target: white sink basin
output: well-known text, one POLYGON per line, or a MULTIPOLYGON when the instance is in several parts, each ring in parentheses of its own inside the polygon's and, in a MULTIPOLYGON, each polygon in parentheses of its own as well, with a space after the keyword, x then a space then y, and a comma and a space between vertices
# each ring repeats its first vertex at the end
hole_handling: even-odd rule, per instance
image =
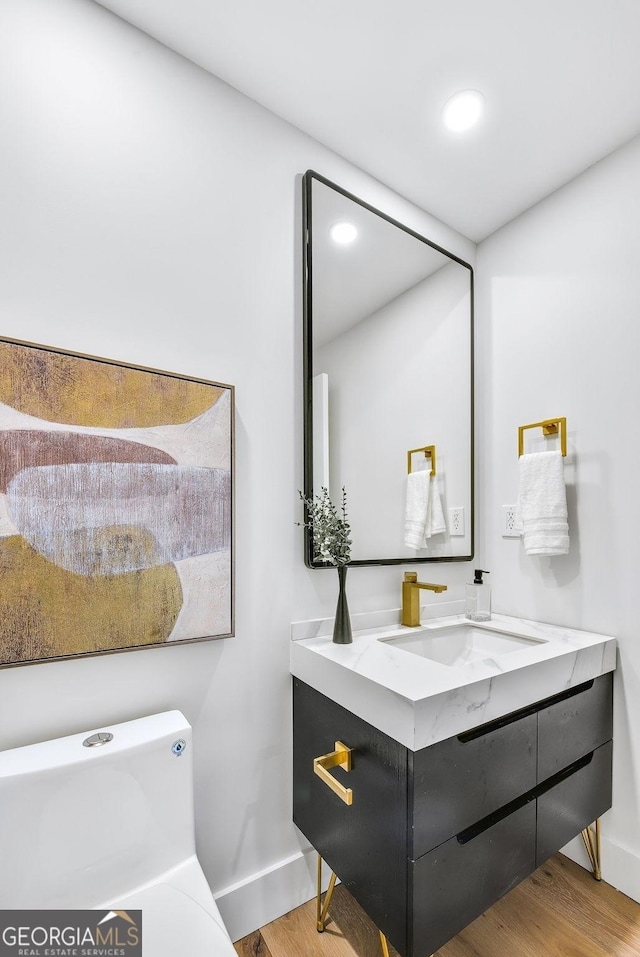
POLYGON ((479 627, 469 622, 439 628, 417 629, 415 634, 406 634, 396 637, 379 639, 400 649, 447 666, 458 666, 487 659, 492 659, 534 647, 544 641, 495 630, 490 627, 479 627))

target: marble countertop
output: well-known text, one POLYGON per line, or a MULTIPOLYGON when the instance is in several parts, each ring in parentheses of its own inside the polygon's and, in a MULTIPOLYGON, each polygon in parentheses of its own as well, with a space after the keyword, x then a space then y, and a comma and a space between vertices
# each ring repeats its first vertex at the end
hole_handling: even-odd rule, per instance
POLYGON ((362 623, 369 626, 354 631, 352 645, 335 645, 325 622, 301 622, 292 624, 290 668, 292 674, 414 751, 475 727, 616 669, 616 638, 497 614, 487 624, 473 623, 475 627, 533 639, 534 643, 515 652, 457 665, 444 665, 396 647, 386 639, 421 634, 466 622, 461 614, 428 620, 418 629, 382 622, 383 614, 362 623))

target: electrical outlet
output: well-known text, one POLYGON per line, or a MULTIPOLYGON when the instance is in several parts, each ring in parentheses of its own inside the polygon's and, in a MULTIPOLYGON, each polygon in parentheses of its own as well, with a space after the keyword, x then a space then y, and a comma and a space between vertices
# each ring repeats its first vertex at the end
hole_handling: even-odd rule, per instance
POLYGON ((452 507, 448 509, 449 515, 449 532, 450 536, 465 536, 464 519, 464 507, 452 507))
POLYGON ((521 537, 521 532, 516 529, 516 505, 502 505, 502 537, 521 537))

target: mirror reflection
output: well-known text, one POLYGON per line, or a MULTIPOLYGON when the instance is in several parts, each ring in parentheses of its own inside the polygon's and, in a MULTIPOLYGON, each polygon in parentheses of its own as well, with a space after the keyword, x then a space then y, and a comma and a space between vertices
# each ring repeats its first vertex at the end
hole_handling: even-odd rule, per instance
MULTIPOLYGON (((346 487, 352 531, 352 564, 471 559, 473 552, 472 409, 472 267, 311 171, 304 176, 305 204, 305 494, 310 497, 325 486, 338 504, 342 486, 346 487), (430 513, 423 523, 423 512, 428 503, 430 513)), ((311 542, 307 539, 307 564, 314 566, 311 542)))

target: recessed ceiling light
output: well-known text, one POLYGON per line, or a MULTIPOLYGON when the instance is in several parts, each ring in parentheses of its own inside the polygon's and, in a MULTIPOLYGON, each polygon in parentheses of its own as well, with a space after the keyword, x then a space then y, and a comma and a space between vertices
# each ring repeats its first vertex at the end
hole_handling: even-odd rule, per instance
POLYGON ((451 130, 459 132, 469 129, 479 120, 484 108, 484 97, 480 92, 473 90, 467 90, 459 93, 450 98, 443 109, 442 116, 444 124, 451 130))
POLYGON ((333 225, 330 230, 330 235, 334 242, 343 245, 349 244, 355 240, 358 234, 356 227, 351 223, 347 221, 342 221, 333 225))

